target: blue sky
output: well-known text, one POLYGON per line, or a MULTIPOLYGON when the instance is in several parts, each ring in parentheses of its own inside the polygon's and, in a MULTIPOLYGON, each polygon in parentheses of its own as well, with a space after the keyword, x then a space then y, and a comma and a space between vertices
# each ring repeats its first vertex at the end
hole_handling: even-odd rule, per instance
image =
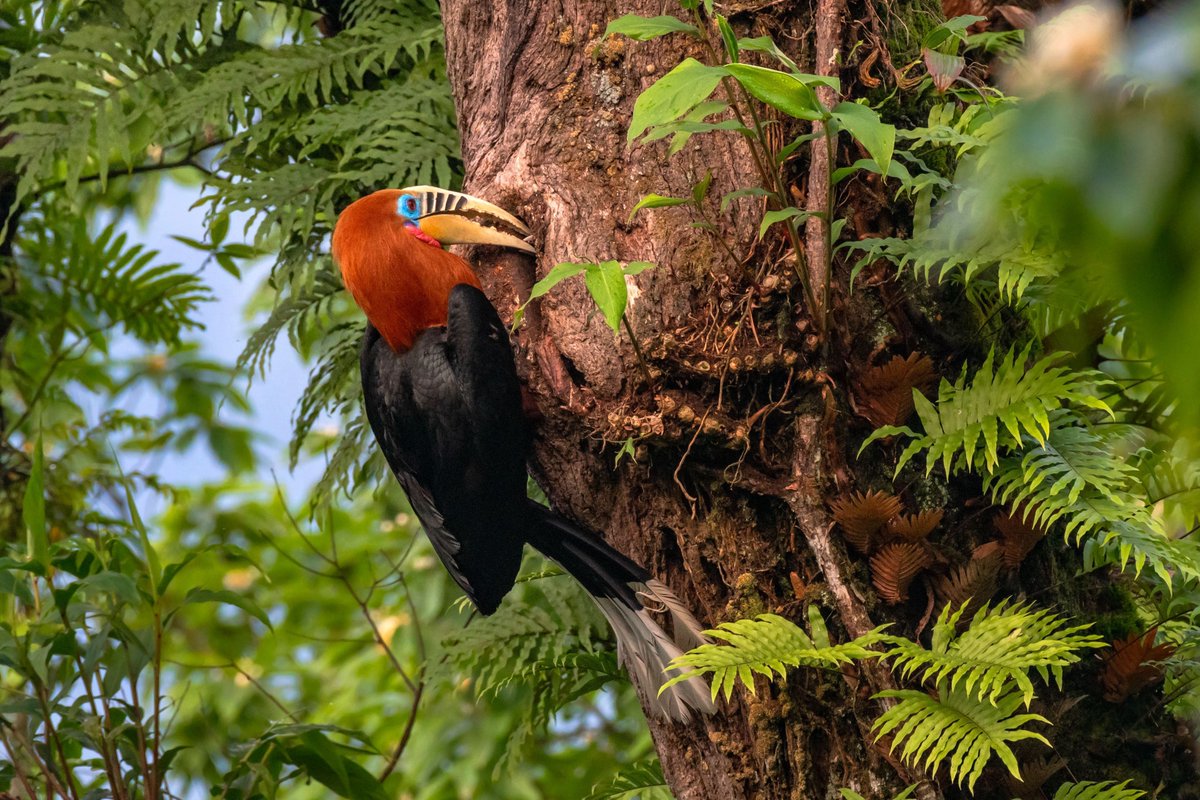
MULTIPOLYGON (((283 337, 277 347, 265 377, 255 377, 248 394, 253 411, 249 426, 263 437, 258 451, 265 456, 261 480, 271 482, 270 467, 295 499, 320 476, 322 465, 316 458, 300 464, 294 475, 288 472, 286 444, 290 436, 292 410, 307 382, 308 370, 283 337)), ((231 365, 237 359, 256 324, 246 317, 246 305, 259 290, 269 271, 269 258, 244 268, 240 281, 212 262, 203 265, 202 278, 213 290, 213 301, 202 305, 198 315, 204 327, 192 335, 200 341, 206 356, 231 365)), ((121 227, 132 239, 161 252, 160 262, 177 262, 189 267, 201 267, 204 255, 170 237, 176 235, 205 240, 204 209, 192 209, 201 189, 164 180, 150 220, 144 227, 130 214, 122 220, 121 227)), ((224 478, 225 469, 204 446, 197 446, 182 454, 170 453, 157 469, 161 479, 180 485, 195 485, 224 478)), ((219 413, 230 417, 229 422, 239 422, 237 410, 223 406, 219 413)), ((234 241, 242 228, 236 220, 230 229, 229 240, 234 241)))

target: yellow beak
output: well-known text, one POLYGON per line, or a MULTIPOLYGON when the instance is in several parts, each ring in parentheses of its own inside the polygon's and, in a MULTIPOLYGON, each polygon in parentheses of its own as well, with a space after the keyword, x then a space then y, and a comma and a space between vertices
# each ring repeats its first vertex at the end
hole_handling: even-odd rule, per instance
POLYGON ((484 200, 461 193, 430 186, 415 186, 402 189, 403 194, 410 194, 420 200, 420 213, 415 222, 423 232, 442 244, 486 244, 512 248, 536 255, 536 249, 524 239, 532 233, 524 223, 504 210, 484 200))

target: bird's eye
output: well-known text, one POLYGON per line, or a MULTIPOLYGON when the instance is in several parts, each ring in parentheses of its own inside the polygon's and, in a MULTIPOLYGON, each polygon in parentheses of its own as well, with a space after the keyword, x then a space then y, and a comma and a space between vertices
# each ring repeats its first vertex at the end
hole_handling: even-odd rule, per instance
POLYGON ((398 210, 401 215, 410 219, 416 219, 419 212, 419 204, 417 200, 414 196, 405 194, 399 200, 399 206, 398 210))

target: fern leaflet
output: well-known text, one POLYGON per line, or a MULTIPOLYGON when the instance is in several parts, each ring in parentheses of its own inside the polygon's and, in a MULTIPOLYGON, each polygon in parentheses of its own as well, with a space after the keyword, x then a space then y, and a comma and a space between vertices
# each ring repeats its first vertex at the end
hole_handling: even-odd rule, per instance
POLYGON ((1009 744, 1024 740, 1034 740, 1050 745, 1043 735, 1022 727, 1032 722, 1049 723, 1044 717, 1036 714, 1013 714, 1024 703, 1020 692, 1014 692, 1001 696, 993 703, 974 698, 962 688, 953 690, 940 686, 936 697, 914 690, 892 690, 879 693, 876 697, 892 698, 900 701, 880 716, 873 727, 878 739, 892 733, 894 739, 889 749, 894 752, 899 746, 903 760, 932 772, 943 763, 947 766, 951 779, 973 791, 975 783, 992 757, 998 757, 1013 776, 1020 778, 1017 759, 1009 744))
POLYGON ((1135 800, 1145 795, 1144 791, 1127 788, 1129 781, 1125 781, 1118 784, 1114 781, 1098 782, 1085 781, 1076 783, 1067 783, 1060 786, 1054 796, 1054 800, 1135 800))
POLYGON ((660 691, 696 675, 712 675, 712 695, 714 700, 722 690, 727 700, 739 681, 753 694, 755 673, 764 675, 769 679, 786 676, 788 669, 800 666, 835 668, 842 664, 858 660, 877 657, 882 654, 867 648, 885 640, 881 628, 841 645, 831 645, 824 622, 815 606, 810 606, 809 613, 811 636, 789 620, 774 614, 762 614, 755 618, 722 623, 716 629, 705 631, 708 636, 725 641, 725 645, 705 644, 693 649, 674 659, 667 668, 686 670, 665 683, 660 691))
POLYGON ((888 637, 892 647, 884 657, 892 659, 905 678, 919 671, 921 681, 941 686, 948 682, 951 691, 962 690, 969 698, 995 703, 1016 688, 1027 707, 1034 697, 1034 687, 1027 673, 1035 669, 1046 682, 1052 678, 1061 689, 1063 668, 1079 661, 1078 650, 1105 647, 1099 635, 1082 633, 1088 626, 1071 626, 1048 610, 1038 610, 1027 604, 1002 602, 993 608, 983 607, 974 616, 967 630, 956 636, 956 628, 967 606, 966 602, 956 610, 947 607, 941 612, 933 630, 931 649, 927 650, 914 641, 900 637, 888 637))
POLYGON ((998 464, 1000 448, 1021 448, 1024 433, 1042 444, 1051 432, 1050 414, 1068 403, 1112 413, 1111 409, 1091 391, 1100 376, 1053 365, 1057 359, 1048 356, 1026 367, 1028 352, 1011 351, 996 365, 993 350, 969 380, 966 367, 953 384, 943 379, 939 387, 936 406, 915 390, 913 399, 925 432, 919 435, 906 427, 885 426, 873 432, 863 446, 886 436, 903 435, 912 439, 898 460, 897 471, 919 452, 926 451, 926 473, 940 461, 947 475, 957 468, 992 469, 998 464))
POLYGON ((592 792, 583 800, 672 800, 672 795, 667 785, 658 760, 635 764, 619 772, 609 784, 594 786, 592 792))

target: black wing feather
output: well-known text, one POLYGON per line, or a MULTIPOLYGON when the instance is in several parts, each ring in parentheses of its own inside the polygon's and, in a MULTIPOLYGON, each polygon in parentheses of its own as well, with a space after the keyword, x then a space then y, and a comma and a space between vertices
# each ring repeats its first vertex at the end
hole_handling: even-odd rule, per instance
POLYGON ((367 416, 378 442, 438 554, 454 579, 483 613, 491 613, 513 584, 520 564, 524 532, 526 430, 521 407, 520 390, 506 331, 487 298, 476 288, 461 284, 452 291, 447 326, 422 331, 411 350, 399 355, 369 326, 360 355, 367 416))

